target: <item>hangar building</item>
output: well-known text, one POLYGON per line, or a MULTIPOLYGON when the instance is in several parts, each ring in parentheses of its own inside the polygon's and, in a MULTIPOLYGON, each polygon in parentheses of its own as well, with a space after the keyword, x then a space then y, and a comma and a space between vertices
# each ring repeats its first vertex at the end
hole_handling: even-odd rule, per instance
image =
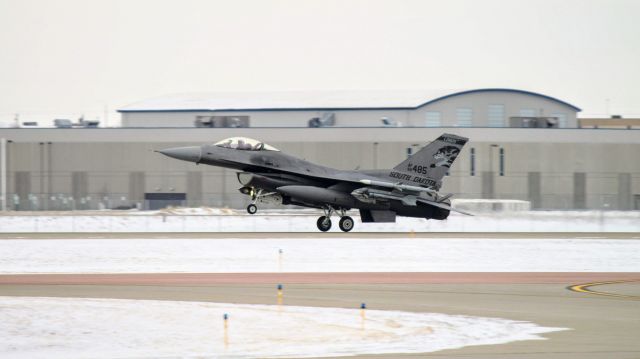
POLYGON ((581 109, 556 98, 528 91, 509 89, 490 88, 454 92, 412 91, 388 92, 379 91, 335 92, 227 93, 171 95, 142 101, 126 106, 119 110, 122 115, 122 126, 127 127, 191 127, 196 125, 214 127, 302 127, 313 126, 313 118, 325 126, 348 127, 376 127, 384 124, 388 125, 416 127, 542 127, 577 128, 576 115, 581 109))
POLYGON ((158 149, 215 142, 230 137, 243 136, 259 139, 288 153, 320 164, 343 169, 373 169, 392 168, 428 142, 446 131, 471 138, 452 168, 442 190, 461 198, 517 199, 531 201, 533 209, 640 209, 640 162, 636 158, 640 150, 640 129, 576 128, 577 107, 550 96, 513 89, 480 89, 435 96, 400 94, 395 97, 336 93, 329 97, 317 98, 299 94, 297 107, 292 105, 295 96, 251 96, 227 95, 219 97, 175 96, 141 102, 122 108, 122 128, 70 128, 0 129, 0 137, 8 140, 5 151, 0 150, 0 158, 6 158, 7 207, 14 210, 59 210, 113 208, 154 208, 167 204, 243 208, 249 199, 240 193, 235 171, 177 161, 154 152, 158 149))

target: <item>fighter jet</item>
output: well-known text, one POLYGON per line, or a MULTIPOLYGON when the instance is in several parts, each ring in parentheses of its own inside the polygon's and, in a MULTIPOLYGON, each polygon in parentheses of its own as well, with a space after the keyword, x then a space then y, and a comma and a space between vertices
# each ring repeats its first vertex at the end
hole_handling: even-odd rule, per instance
POLYGON ((395 222, 397 216, 414 217, 441 220, 446 219, 451 211, 469 214, 452 208, 450 201, 451 194, 439 194, 443 179, 468 139, 452 134, 444 134, 390 170, 341 170, 318 165, 284 153, 265 143, 245 137, 232 137, 213 144, 165 149, 157 152, 176 159, 237 170, 237 178, 242 186, 238 191, 251 197, 251 202, 246 209, 249 214, 256 214, 258 204, 273 203, 322 209, 325 213, 317 219, 317 228, 325 233, 332 227, 331 215, 338 215, 340 229, 345 232, 352 231, 355 222, 346 212, 352 209, 359 209, 361 222, 395 222))

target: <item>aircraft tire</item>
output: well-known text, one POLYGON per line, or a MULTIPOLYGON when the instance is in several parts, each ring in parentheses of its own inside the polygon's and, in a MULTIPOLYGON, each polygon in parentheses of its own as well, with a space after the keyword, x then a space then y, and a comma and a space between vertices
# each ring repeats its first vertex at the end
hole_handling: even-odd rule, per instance
POLYGON ((352 230, 354 226, 354 222, 352 218, 348 216, 344 216, 340 219, 339 224, 339 226, 342 231, 347 232, 351 231, 352 230))
POLYGON ((248 213, 253 215, 254 214, 257 212, 257 206, 253 204, 251 204, 247 207, 247 211, 248 213))
POLYGON ((324 232, 328 231, 331 227, 332 224, 330 218, 327 218, 326 216, 322 216, 318 218, 317 222, 317 226, 320 231, 324 232))

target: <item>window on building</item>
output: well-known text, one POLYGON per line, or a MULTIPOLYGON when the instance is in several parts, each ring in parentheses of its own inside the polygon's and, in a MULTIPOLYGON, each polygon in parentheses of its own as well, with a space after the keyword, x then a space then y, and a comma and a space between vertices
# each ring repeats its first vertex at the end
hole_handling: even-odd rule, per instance
POLYGON ((232 128, 243 127, 249 127, 250 122, 250 116, 196 116, 195 127, 213 127, 217 128, 222 127, 228 127, 232 128))
POLYGON ((505 125, 504 105, 500 104, 492 104, 488 106, 488 127, 504 127, 505 125))
POLYGON ((461 127, 470 127, 473 125, 472 120, 472 109, 470 108, 457 108, 456 111, 457 125, 461 127))
POLYGON ((504 158, 504 148, 500 148, 499 151, 499 166, 500 166, 499 170, 499 174, 500 176, 504 176, 505 170, 504 172, 505 167, 504 158))
POLYGON ((537 117, 536 114, 536 110, 534 109, 521 109, 520 112, 520 117, 537 117))
POLYGON ((426 112, 426 121, 425 125, 428 127, 439 127, 442 125, 441 122, 441 112, 437 111, 428 111, 430 112, 426 112))
POLYGON ((475 154, 475 148, 471 148, 470 151, 470 176, 475 176, 475 159, 476 161, 475 154))
POLYGON ((564 113, 555 113, 550 116, 557 118, 558 124, 557 128, 566 128, 567 126, 567 115, 564 113))

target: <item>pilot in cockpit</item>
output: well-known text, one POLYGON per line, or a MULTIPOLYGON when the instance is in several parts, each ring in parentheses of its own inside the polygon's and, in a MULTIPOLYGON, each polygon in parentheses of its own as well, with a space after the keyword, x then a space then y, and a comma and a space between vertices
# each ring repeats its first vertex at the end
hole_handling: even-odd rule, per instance
POLYGON ((230 138, 215 143, 215 146, 237 150, 254 151, 278 151, 278 149, 259 141, 253 139, 247 138, 241 138, 236 137, 230 138))
POLYGON ((239 150, 251 150, 252 146, 244 141, 243 139, 239 139, 238 141, 237 148, 239 150))

